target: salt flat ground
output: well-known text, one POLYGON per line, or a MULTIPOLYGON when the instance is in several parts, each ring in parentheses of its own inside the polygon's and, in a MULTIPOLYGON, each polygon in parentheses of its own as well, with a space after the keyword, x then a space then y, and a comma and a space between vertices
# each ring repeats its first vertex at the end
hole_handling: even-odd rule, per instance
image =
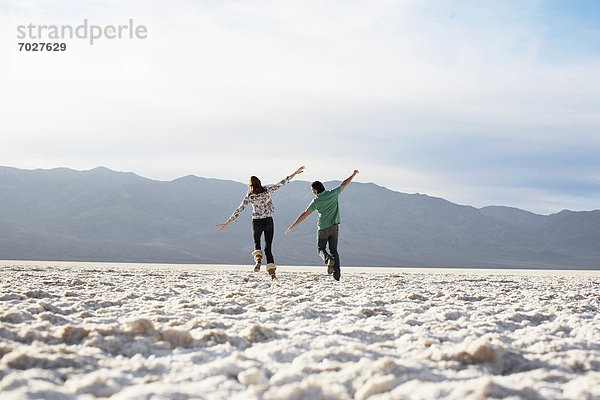
POLYGON ((279 267, 277 280, 272 282, 264 270, 256 274, 247 266, 175 266, 171 265, 55 263, 0 261, 0 399, 61 399, 107 397, 113 399, 431 399, 438 398, 463 399, 496 398, 531 399, 600 399, 600 272, 586 271, 428 270, 344 268, 341 282, 335 282, 321 267, 279 267))

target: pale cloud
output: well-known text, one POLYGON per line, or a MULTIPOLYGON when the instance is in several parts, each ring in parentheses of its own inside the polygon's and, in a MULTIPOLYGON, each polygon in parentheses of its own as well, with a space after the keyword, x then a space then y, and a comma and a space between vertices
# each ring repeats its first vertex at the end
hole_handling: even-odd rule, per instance
POLYGON ((148 26, 148 40, 88 43, 70 40, 67 54, 19 54, 14 47, 14 30, 4 37, 2 46, 10 56, 9 65, 1 64, 4 90, 0 103, 4 144, 0 154, 6 165, 29 168, 63 165, 83 169, 100 165, 137 172, 161 180, 190 174, 246 181, 249 165, 266 179, 273 171, 294 168, 298 163, 311 164, 321 180, 340 179, 354 168, 361 169, 360 181, 370 181, 398 190, 436 195, 467 204, 497 203, 492 196, 532 210, 547 211, 554 207, 581 209, 600 199, 597 192, 573 195, 557 186, 571 176, 586 183, 598 182, 590 170, 599 166, 591 159, 583 171, 567 167, 585 149, 599 149, 600 58, 556 59, 548 56, 547 23, 536 16, 545 2, 531 1, 512 6, 504 2, 467 2, 456 4, 435 2, 352 1, 343 3, 308 1, 195 2, 191 1, 12 1, 9 26, 24 23, 80 23, 84 17, 99 24, 124 22, 131 18, 148 26), (535 163, 546 155, 556 168, 541 168, 535 163), (546 189, 531 183, 553 179, 546 189), (499 196, 509 190, 514 196, 499 196))

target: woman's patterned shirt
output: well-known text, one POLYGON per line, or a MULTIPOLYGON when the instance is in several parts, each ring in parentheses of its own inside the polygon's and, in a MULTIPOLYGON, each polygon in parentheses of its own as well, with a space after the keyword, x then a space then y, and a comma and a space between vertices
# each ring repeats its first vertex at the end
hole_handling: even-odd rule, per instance
POLYGON ((272 216, 274 212, 274 207, 271 198, 271 193, 288 183, 291 179, 291 175, 281 181, 271 186, 264 187, 265 191, 259 194, 252 194, 249 192, 244 198, 240 205, 233 213, 230 218, 234 222, 250 202, 252 205, 252 219, 260 219, 272 216))

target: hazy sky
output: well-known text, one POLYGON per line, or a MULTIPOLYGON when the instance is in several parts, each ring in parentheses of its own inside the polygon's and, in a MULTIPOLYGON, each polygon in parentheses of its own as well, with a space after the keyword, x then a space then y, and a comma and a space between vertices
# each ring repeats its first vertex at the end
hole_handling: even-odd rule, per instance
POLYGON ((265 182, 277 181, 300 165, 307 165, 303 180, 344 179, 355 167, 361 171, 357 181, 372 182, 403 192, 419 192, 478 207, 495 204, 519 207, 539 213, 600 209, 600 5, 599 1, 376 1, 278 1, 17 0, 0 3, 0 133, 0 165, 31 169, 63 166, 87 170, 99 165, 164 181, 190 174, 243 181, 256 174, 265 182), (92 46, 84 39, 64 40, 68 51, 55 53, 18 52, 17 25, 81 25, 84 19, 96 25, 143 24, 148 28, 148 39, 99 40, 92 46))

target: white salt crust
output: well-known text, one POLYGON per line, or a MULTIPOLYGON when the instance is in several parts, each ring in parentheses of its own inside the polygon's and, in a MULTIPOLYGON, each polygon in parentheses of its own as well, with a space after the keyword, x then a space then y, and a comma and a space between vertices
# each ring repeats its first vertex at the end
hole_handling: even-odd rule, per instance
POLYGON ((99 397, 114 399, 471 399, 499 398, 522 399, 600 399, 600 276, 599 272, 464 270, 343 269, 341 282, 335 282, 323 268, 278 267, 278 280, 271 281, 266 272, 254 273, 251 267, 2 262, 0 268, 0 399, 90 399, 99 397))

